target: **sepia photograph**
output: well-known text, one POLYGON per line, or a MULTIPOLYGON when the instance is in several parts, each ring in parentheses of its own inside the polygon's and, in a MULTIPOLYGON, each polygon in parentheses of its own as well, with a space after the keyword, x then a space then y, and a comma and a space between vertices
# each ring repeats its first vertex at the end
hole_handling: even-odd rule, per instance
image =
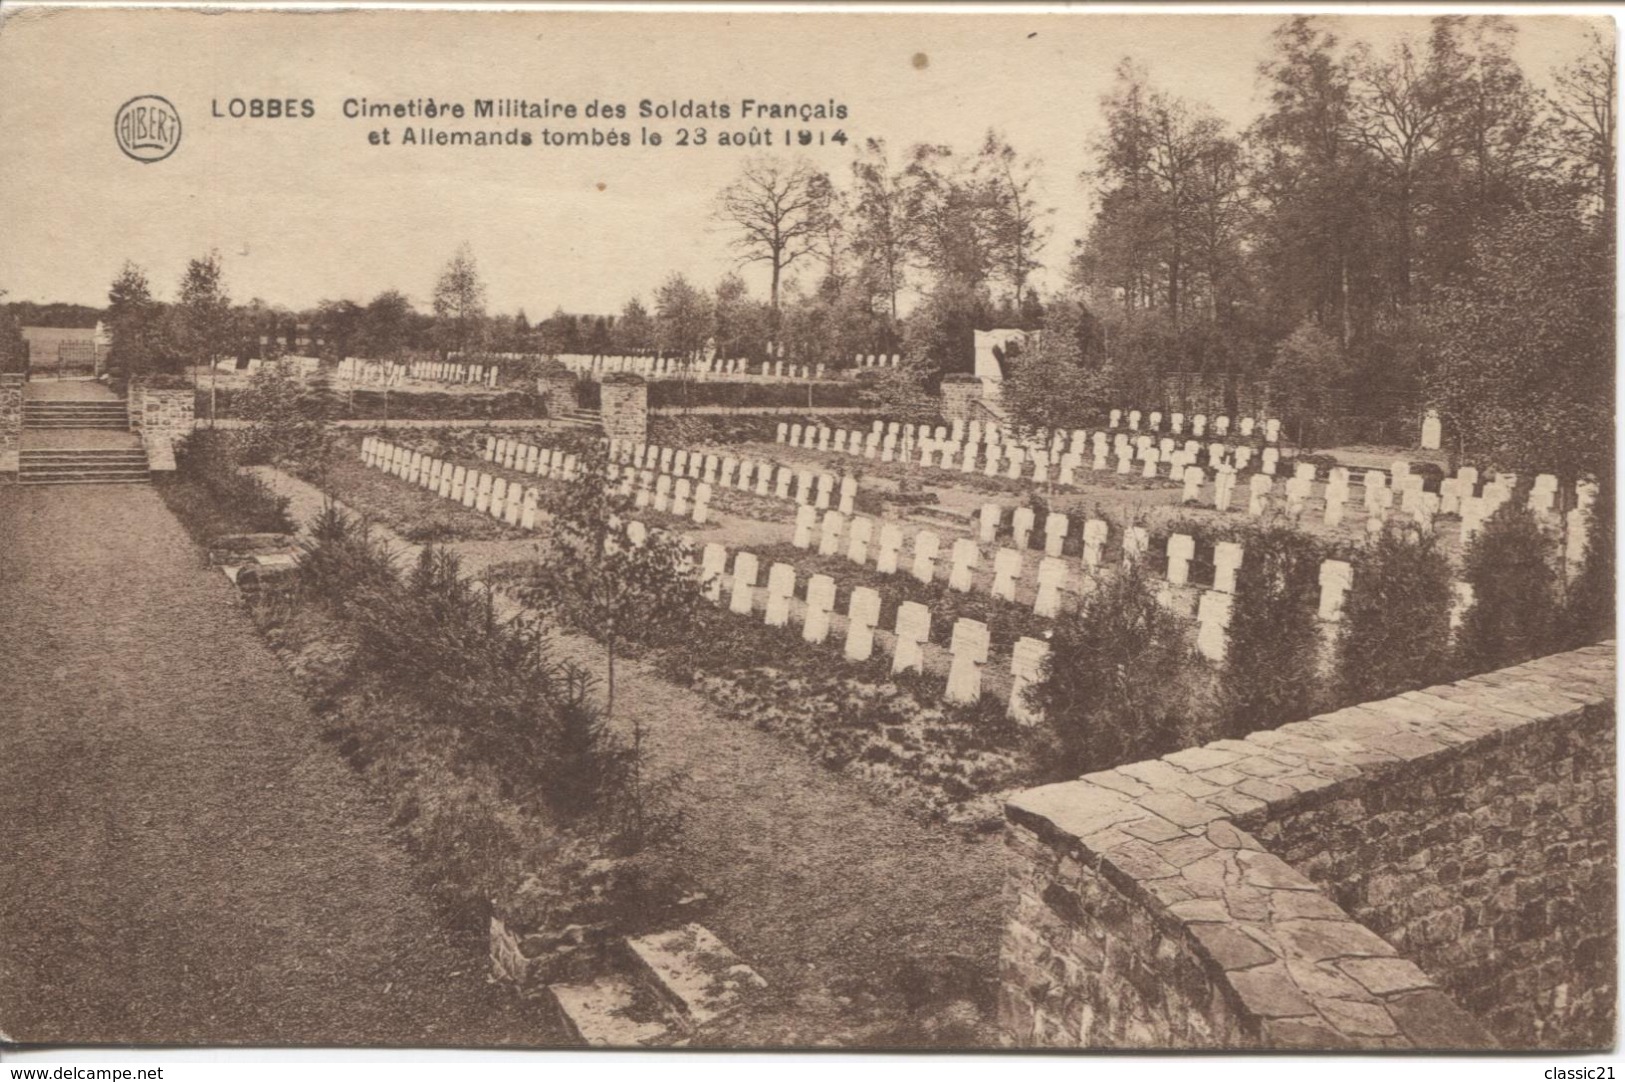
POLYGON ((92 1053, 146 1069, 203 1048, 229 1066, 283 1050, 533 1051, 503 1069, 540 1071, 567 1049, 663 1069, 693 1051, 1063 1053, 1062 1071, 1094 1070, 1102 1052, 1381 1054, 1419 1074, 1418 1053, 1526 1053, 1518 1078, 1610 1078, 1618 1037, 1615 559, 1617 30, 1613 12, 1470 6, 1413 11, 755 7, 682 9, 3 4, 0 15, 0 1055, 18 1079, 92 1053))

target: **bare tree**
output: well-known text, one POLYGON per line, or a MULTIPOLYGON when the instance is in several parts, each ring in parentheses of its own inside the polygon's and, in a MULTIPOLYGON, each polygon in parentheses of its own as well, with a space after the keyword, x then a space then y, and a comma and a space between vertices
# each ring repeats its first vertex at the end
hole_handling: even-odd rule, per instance
POLYGON ((1615 212, 1615 159, 1617 144, 1617 55, 1612 37, 1592 28, 1586 55, 1553 74, 1557 91, 1550 99, 1550 104, 1561 125, 1560 142, 1600 202, 1605 222, 1611 226, 1615 212))
POLYGON ((776 326, 779 314, 782 278, 786 269, 802 257, 816 252, 827 237, 827 225, 833 193, 829 176, 803 160, 789 161, 767 158, 749 160, 739 177, 719 194, 714 214, 718 220, 738 229, 732 245, 741 253, 741 263, 764 262, 770 267, 770 309, 776 326))
POLYGON ((855 197, 852 245, 861 260, 872 272, 887 296, 891 318, 895 322, 898 317, 898 295, 904 286, 908 262, 917 242, 917 221, 910 213, 910 198, 907 172, 893 172, 887 160, 885 145, 882 140, 868 139, 862 154, 853 163, 855 197))
POLYGON ((440 322, 445 342, 453 352, 463 352, 478 344, 485 319, 486 290, 470 247, 465 241, 448 262, 436 285, 433 296, 434 313, 440 322))
POLYGON ((984 197, 987 201, 987 219, 993 256, 998 275, 1009 285, 1014 305, 1019 306, 1031 272, 1041 267, 1038 255, 1049 233, 1045 220, 1054 210, 1040 205, 1037 198, 1037 177, 1042 165, 1036 158, 1021 158, 1015 149, 996 132, 989 129, 982 145, 978 165, 983 171, 984 197))

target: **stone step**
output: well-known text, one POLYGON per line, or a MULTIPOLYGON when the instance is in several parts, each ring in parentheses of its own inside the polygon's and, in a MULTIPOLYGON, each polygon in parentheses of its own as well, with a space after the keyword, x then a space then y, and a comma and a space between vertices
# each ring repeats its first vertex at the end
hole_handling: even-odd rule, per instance
POLYGON ((148 464, 145 460, 129 460, 106 462, 43 463, 19 462, 19 473, 23 475, 68 475, 84 473, 110 474, 131 473, 147 473, 149 469, 148 464))
POLYGON ((577 1042, 591 1046, 625 1048, 667 1043, 677 1030, 665 1005, 655 993, 629 974, 611 973, 587 983, 549 985, 549 990, 566 1033, 577 1042))
POLYGON ((19 475, 18 484, 23 485, 88 484, 150 484, 150 475, 144 472, 140 475, 98 476, 81 476, 43 477, 28 475, 19 475))
POLYGON ((626 939, 625 948, 631 969, 669 1008, 685 1029, 698 1026, 742 1008, 755 991, 766 987, 766 982, 712 933, 695 922, 668 931, 626 939))
POLYGON ((23 459, 81 458, 88 457, 101 458, 141 456, 146 452, 139 447, 64 447, 60 448, 24 448, 19 453, 23 459))
POLYGON ((24 417, 22 428, 27 429, 44 430, 77 429, 114 429, 123 430, 129 427, 127 421, 121 418, 46 418, 24 417))

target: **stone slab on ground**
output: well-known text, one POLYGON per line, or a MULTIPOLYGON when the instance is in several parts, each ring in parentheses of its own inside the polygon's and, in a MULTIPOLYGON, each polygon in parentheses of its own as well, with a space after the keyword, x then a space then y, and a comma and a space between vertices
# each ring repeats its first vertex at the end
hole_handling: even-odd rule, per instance
POLYGON ((751 992, 766 986, 765 980, 720 941, 713 933, 695 922, 680 928, 626 940, 626 948, 637 967, 687 1024, 702 1025, 743 1006, 751 992))
POLYGON ((608 974, 588 983, 550 985, 548 989, 556 1004, 563 1027, 570 1036, 587 1045, 614 1048, 638 1047, 657 1043, 672 1031, 664 1011, 654 994, 633 978, 624 974, 608 974))

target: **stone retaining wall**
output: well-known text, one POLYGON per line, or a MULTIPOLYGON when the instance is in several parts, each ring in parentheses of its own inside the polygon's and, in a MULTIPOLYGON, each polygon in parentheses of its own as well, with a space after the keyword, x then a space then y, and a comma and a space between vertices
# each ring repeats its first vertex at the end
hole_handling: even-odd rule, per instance
POLYGON ((979 418, 978 405, 986 395, 983 381, 978 377, 961 374, 946 376, 940 384, 941 414, 946 421, 966 421, 979 418))
POLYGON ((1614 1010, 1614 645, 1610 643, 1362 706, 1018 794, 1007 805, 1007 839, 1018 858, 1006 884, 1006 925, 1001 953, 1001 1024, 1011 1044, 1072 1047, 1380 1048, 1607 1047, 1612 1041, 1614 1010))

